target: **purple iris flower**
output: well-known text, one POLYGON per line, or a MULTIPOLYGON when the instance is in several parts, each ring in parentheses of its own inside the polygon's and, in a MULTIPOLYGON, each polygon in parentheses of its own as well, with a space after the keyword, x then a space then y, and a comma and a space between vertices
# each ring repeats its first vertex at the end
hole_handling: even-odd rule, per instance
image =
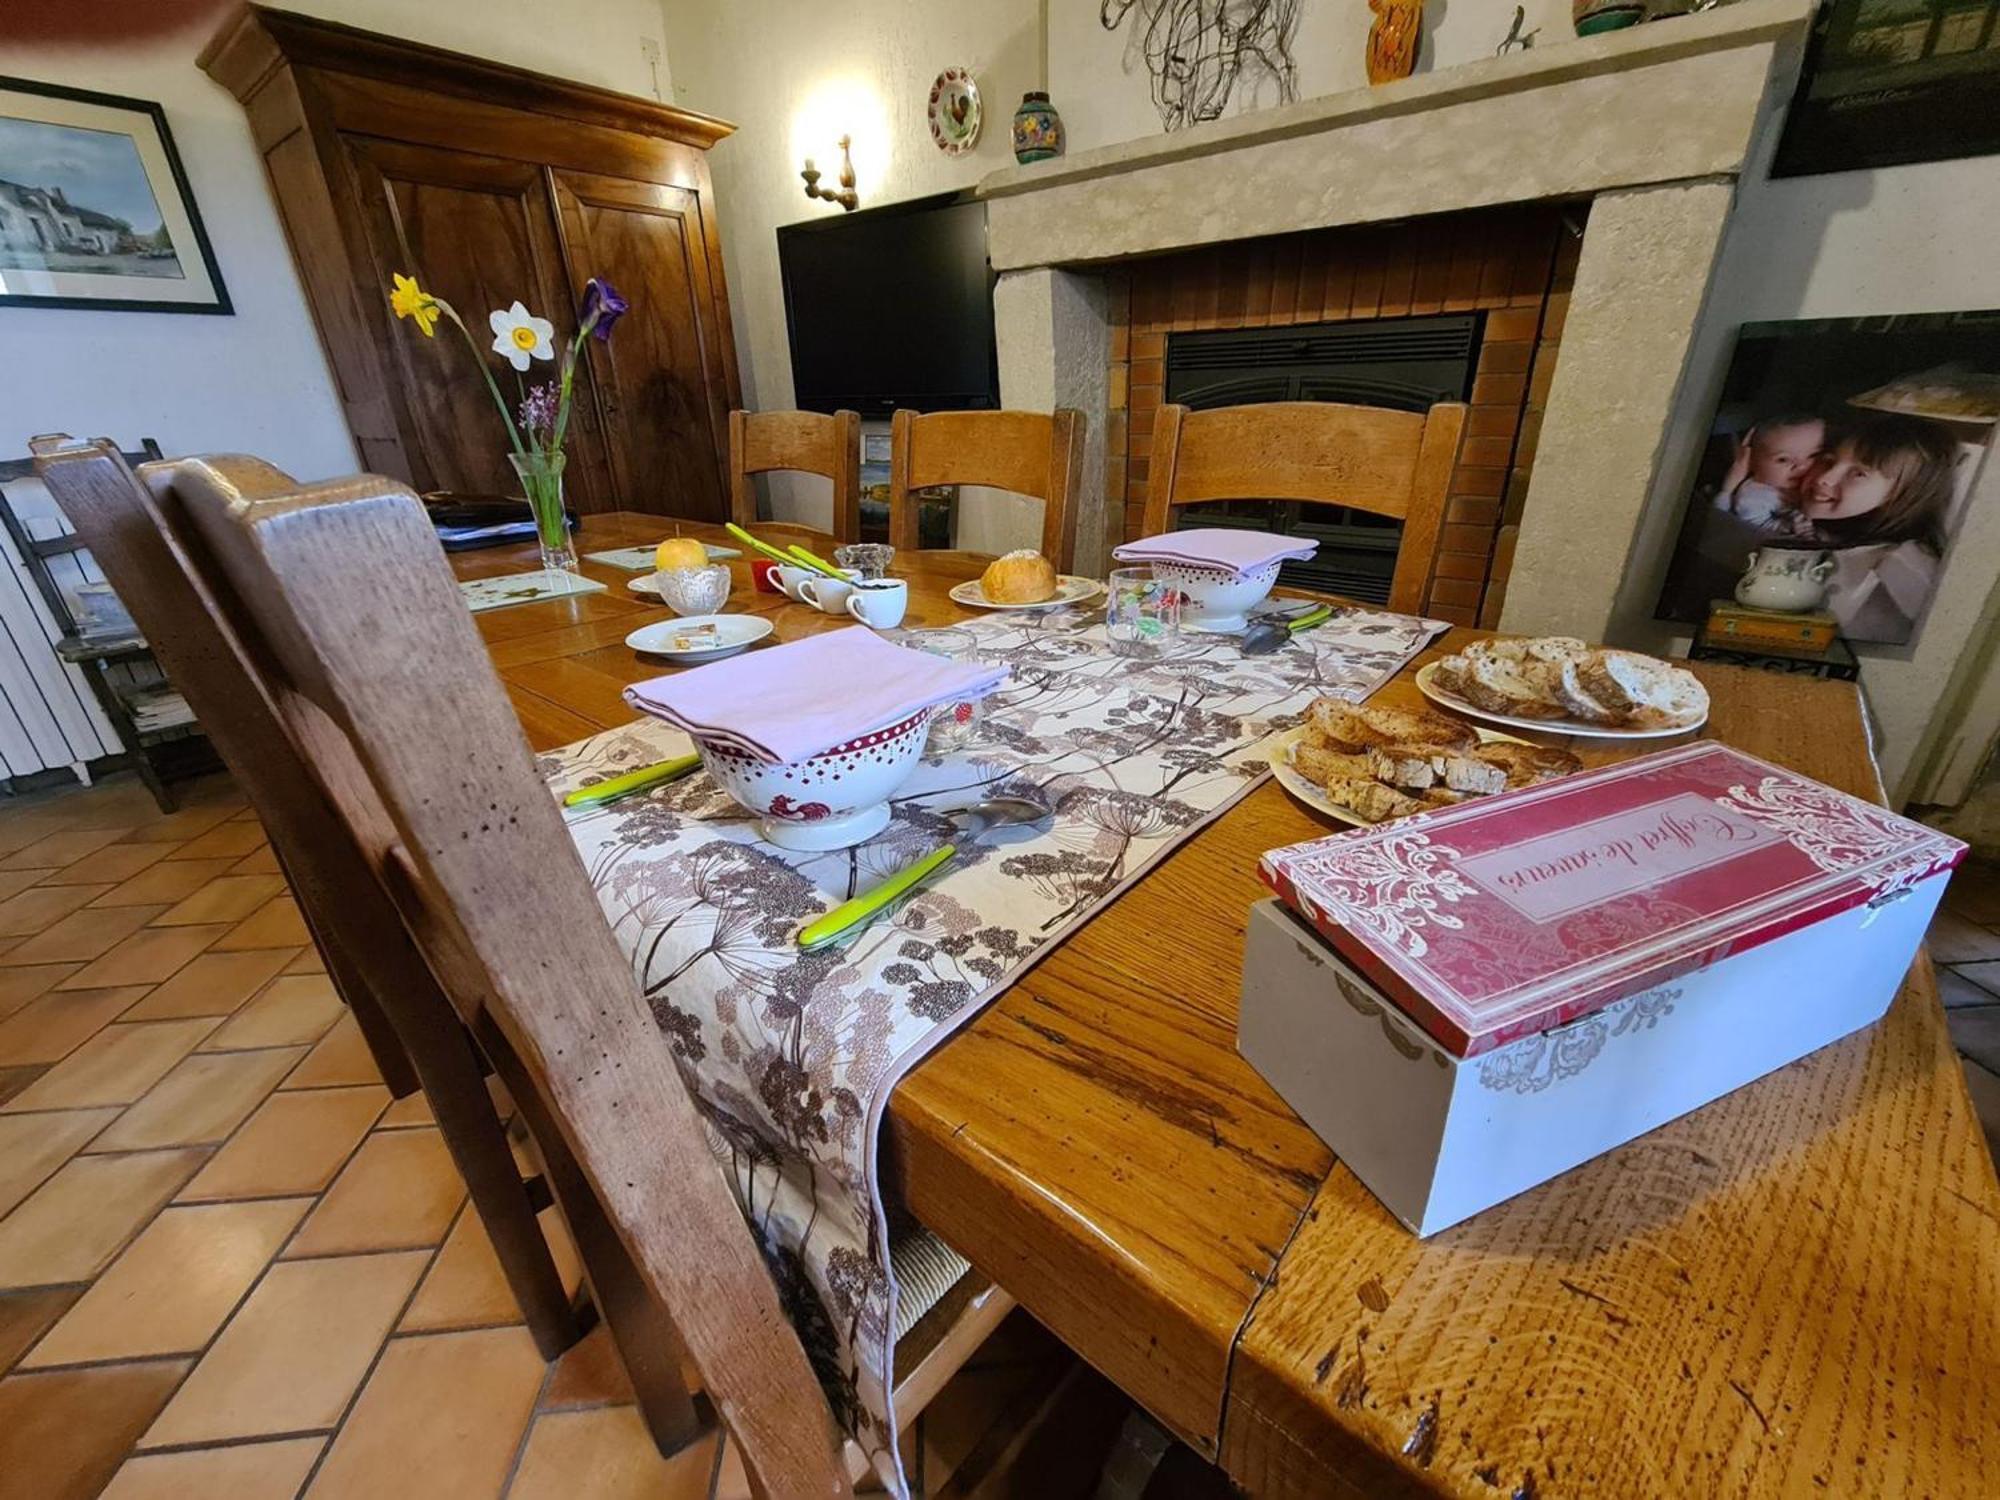
POLYGON ((607 341, 614 323, 629 310, 629 304, 608 282, 598 278, 592 278, 587 282, 582 301, 581 320, 588 324, 595 318, 591 333, 601 341, 607 341))

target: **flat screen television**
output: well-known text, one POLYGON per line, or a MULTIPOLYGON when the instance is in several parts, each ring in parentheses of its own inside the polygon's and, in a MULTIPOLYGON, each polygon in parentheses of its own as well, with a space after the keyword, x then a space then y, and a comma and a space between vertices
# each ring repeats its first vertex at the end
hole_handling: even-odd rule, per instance
POLYGON ((899 406, 924 411, 998 408, 999 400, 992 299, 994 277, 987 258, 984 204, 965 194, 948 194, 780 227, 777 232, 796 400, 800 409, 829 412, 847 407, 870 417, 886 417, 899 406))

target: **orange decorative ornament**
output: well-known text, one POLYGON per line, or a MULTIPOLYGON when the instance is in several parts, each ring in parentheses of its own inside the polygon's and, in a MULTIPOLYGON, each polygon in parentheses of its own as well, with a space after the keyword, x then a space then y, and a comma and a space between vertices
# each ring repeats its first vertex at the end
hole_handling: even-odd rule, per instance
POLYGON ((1414 69, 1420 38, 1423 0, 1368 0, 1375 17, 1369 31, 1366 53, 1366 64, 1369 81, 1376 84, 1408 77, 1414 69))

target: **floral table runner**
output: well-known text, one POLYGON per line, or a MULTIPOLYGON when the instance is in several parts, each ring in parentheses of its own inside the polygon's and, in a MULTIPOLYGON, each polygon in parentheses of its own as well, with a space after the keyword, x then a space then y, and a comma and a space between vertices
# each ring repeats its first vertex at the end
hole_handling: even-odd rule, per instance
MULTIPOLYGON (((1032 962, 1269 772, 1259 746, 1324 692, 1357 703, 1385 682, 1446 626, 1405 616, 1350 611, 1268 656, 1245 657, 1233 638, 1186 636, 1171 659, 1142 663, 1110 654, 1100 614, 1001 614, 969 624, 985 655, 1012 665, 969 749, 924 762, 898 798, 889 829, 863 847, 817 854, 782 851, 757 839, 754 820, 703 774, 568 819, 599 901, 670 1044, 836 1414, 898 1494, 903 1492, 890 1396, 896 1297, 875 1157, 881 1118, 896 1080, 1032 962), (940 809, 965 805, 994 790, 1041 795, 1055 810, 1048 825, 997 829, 968 844, 945 870, 838 948, 803 956, 794 944, 798 927, 956 835, 940 809)), ((686 737, 658 721, 641 719, 544 756, 543 771, 556 795, 688 751, 686 737)))

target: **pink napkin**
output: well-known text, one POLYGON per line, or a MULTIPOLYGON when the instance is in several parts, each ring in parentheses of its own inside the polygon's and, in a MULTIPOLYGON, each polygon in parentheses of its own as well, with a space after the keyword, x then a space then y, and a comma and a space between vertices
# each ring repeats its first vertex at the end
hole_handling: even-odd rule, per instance
POLYGON ((1275 561, 1308 558, 1316 551, 1318 541, 1234 528, 1200 528, 1172 532, 1125 543, 1114 549, 1114 557, 1123 562, 1174 562, 1217 567, 1240 573, 1253 571, 1275 561))
POLYGON ((955 661, 891 643, 869 628, 854 626, 628 686, 623 696, 636 708, 700 738, 730 744, 767 763, 792 763, 904 719, 935 704, 981 698, 993 691, 1009 674, 1006 665, 955 661))

